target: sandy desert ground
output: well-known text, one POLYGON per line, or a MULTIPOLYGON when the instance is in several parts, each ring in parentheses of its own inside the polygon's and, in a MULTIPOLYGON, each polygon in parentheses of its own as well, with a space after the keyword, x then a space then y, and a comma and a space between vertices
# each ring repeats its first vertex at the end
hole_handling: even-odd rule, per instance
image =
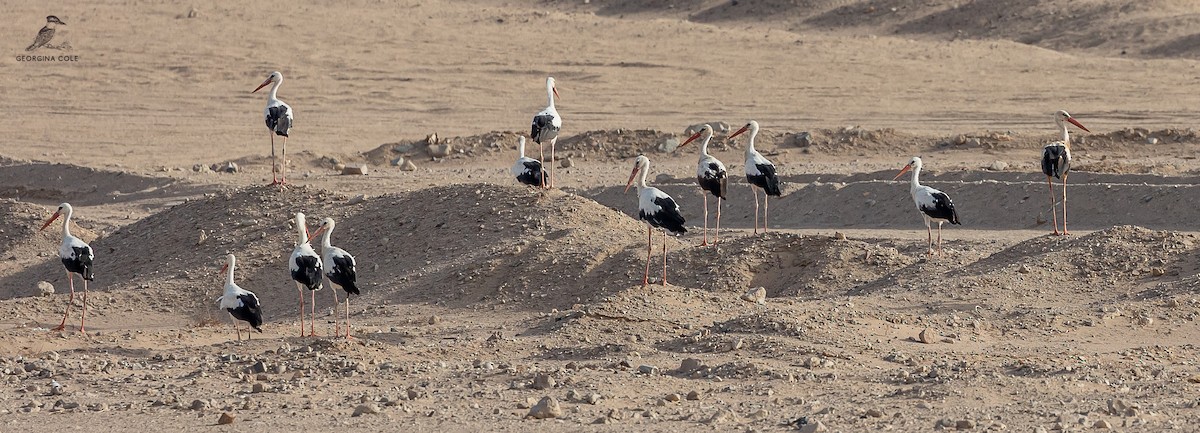
POLYGON ((277 3, 118 1, 4 4, 3 119, 0 175, 0 431, 460 431, 1200 431, 1200 305, 1198 113, 1200 106, 1200 6, 1185 0, 964 1, 756 0, 429 0, 277 3), (334 338, 333 298, 319 291, 317 337, 300 337, 295 290, 286 273, 296 211, 339 220, 333 242, 357 255, 365 294, 352 300, 353 340, 334 338), (778 164, 784 196, 772 201, 769 233, 752 234, 753 202, 743 174, 745 140, 719 132, 710 149, 733 173, 719 248, 700 247, 703 204, 695 179, 696 147, 674 149, 689 124, 720 121, 738 128, 752 118, 764 125, 756 147, 778 164), (637 154, 653 160, 649 180, 678 200, 691 232, 668 240, 669 282, 642 287, 645 225, 636 220, 636 194, 622 189, 637 154), (564 129, 556 151, 573 165, 556 170, 559 189, 543 192, 519 186, 509 174, 518 137, 545 103, 543 84, 548 74, 557 78, 564 129), (68 298, 57 229, 36 230, 63 200, 76 206, 73 231, 96 249, 97 276, 88 299, 88 333, 54 331, 68 298), (1069 178, 1071 236, 1050 236, 1050 204, 1039 162, 1042 144, 1056 138, 1051 113, 1066 108, 1093 132, 1073 131, 1074 172, 1069 178), (903 183, 891 179, 913 154, 925 158, 923 181, 952 195, 964 225, 945 228, 945 254, 926 257, 924 227, 903 183), (249 93, 274 69, 286 74, 279 95, 296 110, 287 163, 292 189, 270 188, 270 143, 262 121, 263 95, 249 93), (235 341, 228 315, 216 309, 224 254, 238 255, 237 282, 260 296, 268 323, 251 341, 235 341), (56 61, 27 61, 25 49, 50 13, 65 21, 54 36, 71 50, 40 49, 56 61), (367 175, 341 175, 343 166, 363 164, 367 175), (42 295, 39 280, 53 284, 54 294, 42 295))

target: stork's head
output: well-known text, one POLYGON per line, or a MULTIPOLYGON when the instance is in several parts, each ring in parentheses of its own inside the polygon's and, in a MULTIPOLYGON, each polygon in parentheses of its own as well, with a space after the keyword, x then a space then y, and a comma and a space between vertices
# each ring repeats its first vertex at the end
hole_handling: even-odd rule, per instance
POLYGON ((679 147, 685 146, 703 135, 707 139, 713 135, 713 128, 708 124, 704 124, 701 129, 694 134, 683 143, 678 146, 679 147))
POLYGON ((333 219, 329 217, 325 217, 321 222, 317 230, 310 235, 308 239, 310 242, 322 233, 333 229, 335 223, 333 219))
POLYGON ((917 170, 919 171, 922 167, 922 161, 920 157, 914 156, 907 165, 904 166, 899 173, 895 176, 893 180, 895 180, 910 170, 917 170))
POLYGON ((222 267, 220 273, 223 274, 230 269, 234 265, 236 260, 234 254, 227 254, 227 258, 226 262, 222 267))
POLYGON ((631 186, 637 174, 641 171, 645 170, 649 166, 649 161, 647 157, 643 155, 638 155, 635 161, 633 169, 627 183, 625 190, 626 193, 631 186))
POLYGON ((57 17, 52 15, 46 17, 46 20, 48 24, 56 24, 67 25, 57 17))
POLYGON ((278 71, 273 71, 264 82, 263 82, 251 93, 256 93, 257 91, 270 84, 280 82, 282 81, 282 74, 278 71))
POLYGON ((729 135, 727 139, 732 139, 737 136, 747 131, 751 131, 751 136, 756 136, 759 130, 759 125, 757 121, 752 120, 738 130, 733 133, 729 135))
POLYGON ((1060 127, 1064 126, 1064 122, 1068 122, 1076 126, 1085 131, 1090 132, 1090 131, 1070 115, 1069 113, 1064 110, 1058 110, 1054 115, 1055 121, 1060 127))
POLYGON ((552 77, 547 77, 546 85, 548 90, 553 93, 556 98, 560 97, 558 92, 557 92, 555 79, 552 77))
POLYGON ((43 230, 56 220, 60 216, 65 213, 68 214, 72 213, 72 208, 70 204, 65 202, 60 204, 56 210, 48 220, 41 227, 39 231, 43 230))

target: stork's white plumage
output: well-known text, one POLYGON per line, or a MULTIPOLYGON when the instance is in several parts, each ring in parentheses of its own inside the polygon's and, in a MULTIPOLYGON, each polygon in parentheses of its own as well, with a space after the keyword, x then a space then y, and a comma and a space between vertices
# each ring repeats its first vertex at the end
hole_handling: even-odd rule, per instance
POLYGON ((321 289, 322 283, 322 261, 310 244, 304 213, 297 212, 295 216, 295 227, 298 234, 297 243, 289 259, 289 268, 291 277, 296 283, 298 288, 300 301, 301 336, 304 336, 304 304, 303 300, 304 290, 308 289, 310 293, 310 331, 309 336, 315 336, 315 292, 321 289))
POLYGON ((70 224, 73 214, 73 209, 70 204, 64 202, 59 205, 56 211, 41 227, 39 231, 43 230, 61 216, 63 216, 62 231, 62 241, 60 245, 59 254, 61 261, 65 267, 69 282, 70 290, 70 295, 67 308, 62 321, 54 330, 64 330, 75 293, 73 285, 73 274, 80 274, 84 285, 83 304, 81 317, 80 332, 85 332, 85 320, 87 307, 88 281, 94 280, 93 262, 94 254, 90 246, 70 233, 70 224))
POLYGON ((704 124, 701 129, 678 147, 682 147, 703 136, 704 138, 700 146, 697 170, 697 181, 702 190, 702 195, 704 199, 704 234, 701 246, 708 245, 707 236, 708 226, 707 222, 708 214, 707 192, 717 197, 718 206, 716 216, 716 226, 713 244, 718 243, 722 200, 726 199, 727 183, 727 171, 725 165, 716 158, 708 153, 708 146, 713 136, 713 128, 708 124, 704 124))
POLYGON ((1054 120, 1060 130, 1061 140, 1052 142, 1044 146, 1042 164, 1043 173, 1046 174, 1049 188, 1053 223, 1054 223, 1053 234, 1059 235, 1056 211, 1056 206, 1051 177, 1060 178, 1063 192, 1062 210, 1063 216, 1062 235, 1068 235, 1066 224, 1067 215, 1066 206, 1067 202, 1066 189, 1066 182, 1071 158, 1070 151, 1070 138, 1067 125, 1067 121, 1085 131, 1091 132, 1064 110, 1059 110, 1054 115, 1054 120))
MULTIPOLYGON (((226 274, 226 280, 223 295, 217 298, 219 308, 226 310, 234 320, 233 321, 238 340, 240 340, 240 328, 237 324, 238 320, 247 322, 250 327, 261 333, 262 317, 261 307, 257 296, 252 292, 243 289, 234 282, 234 273, 236 265, 236 257, 232 254, 227 254, 227 262, 221 270, 226 274)), ((250 334, 248 329, 248 339, 250 334)))
POLYGON ((549 176, 546 174, 541 161, 525 156, 525 150, 526 140, 524 136, 519 136, 518 149, 519 157, 510 170, 520 183, 532 186, 541 187, 546 186, 546 181, 549 176))
MULTIPOLYGON (((326 268, 325 275, 331 283, 341 287, 347 294, 345 301, 345 338, 351 338, 349 320, 350 310, 349 301, 350 295, 361 295, 360 289, 356 285, 357 278, 355 258, 343 249, 331 245, 331 235, 336 225, 333 219, 326 217, 318 229, 309 239, 310 240, 319 234, 323 234, 321 242, 322 260, 326 268)), ((334 306, 335 310, 339 303, 336 292, 330 288, 335 300, 334 306)), ((337 324, 335 319, 335 335, 338 335, 337 324)))
POLYGON ((936 222, 938 226, 937 246, 939 255, 941 251, 941 225, 947 222, 957 225, 961 223, 949 195, 937 189, 919 184, 919 175, 923 166, 921 158, 913 157, 907 165, 895 176, 894 181, 908 171, 912 171, 910 186, 910 193, 916 206, 921 213, 927 227, 928 243, 928 254, 932 255, 933 245, 931 223, 936 222))
MULTIPOLYGON (((644 155, 638 155, 625 189, 626 193, 630 186, 637 180, 637 191, 639 198, 639 218, 647 222, 647 261, 643 285, 649 285, 648 275, 652 251, 651 237, 653 228, 657 227, 673 233, 684 233, 688 230, 683 226, 685 221, 676 203, 670 196, 658 189, 645 185, 650 162, 644 155)), ((666 285, 666 234, 664 230, 663 241, 663 272, 662 285, 666 285)))
POLYGON ((544 141, 549 141, 551 149, 551 156, 547 176, 551 179, 544 180, 543 184, 549 188, 553 188, 553 168, 555 161, 555 144, 562 125, 562 120, 555 107, 555 98, 558 94, 554 77, 548 77, 546 81, 546 88, 548 105, 533 117, 530 136, 539 146, 539 159, 544 159, 541 146, 544 141))
POLYGON ((758 234, 758 197, 756 187, 764 190, 763 211, 763 232, 767 232, 768 196, 781 196, 780 182, 777 176, 775 166, 755 149, 754 142, 759 130, 759 123, 753 120, 728 137, 729 141, 748 130, 750 134, 745 152, 745 170, 747 181, 752 185, 751 189, 754 194, 755 211, 754 234, 758 234))
POLYGON ((264 118, 270 134, 272 149, 272 168, 273 180, 272 185, 286 185, 286 177, 283 173, 283 169, 286 164, 286 144, 293 118, 293 113, 290 106, 277 98, 277 92, 283 80, 282 73, 275 71, 270 74, 268 78, 255 89, 252 94, 269 84, 273 84, 267 98, 267 104, 264 110, 264 118), (281 157, 282 164, 276 159, 274 139, 275 134, 283 137, 281 157))

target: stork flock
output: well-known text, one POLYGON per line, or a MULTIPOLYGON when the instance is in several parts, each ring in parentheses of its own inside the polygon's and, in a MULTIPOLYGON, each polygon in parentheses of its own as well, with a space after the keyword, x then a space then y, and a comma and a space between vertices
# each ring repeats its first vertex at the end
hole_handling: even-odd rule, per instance
MULTIPOLYGON (((330 243, 335 224, 333 218, 324 218, 315 232, 309 233, 305 213, 294 214, 296 244, 288 260, 289 273, 299 292, 300 336, 315 336, 315 293, 323 287, 325 280, 346 292, 344 326, 335 321, 334 335, 351 338, 349 295, 360 295, 354 256, 330 243), (305 333, 305 290, 309 296, 309 330, 305 333), (320 255, 311 244, 321 234, 320 255)), ((554 78, 549 76, 546 80, 547 106, 533 117, 529 136, 539 147, 539 160, 526 156, 526 137, 518 137, 518 158, 510 170, 519 183, 542 189, 553 188, 557 176, 553 173, 555 146, 563 121, 555 106, 555 98, 559 96, 554 78), (550 165, 542 165, 543 143, 550 146, 550 165)), ((675 234, 686 233, 685 220, 676 201, 660 189, 646 185, 651 161, 644 155, 637 155, 624 192, 637 185, 638 217, 647 223, 647 257, 643 285, 648 286, 653 249, 652 240, 655 227, 663 230, 661 285, 666 285, 667 268, 665 240, 668 232, 675 234)), ((684 147, 700 138, 696 176, 704 202, 704 231, 700 246, 718 245, 722 203, 728 196, 728 173, 725 165, 708 151, 715 130, 706 123, 678 147, 684 147), (708 194, 717 200, 715 225, 711 244, 708 235, 708 194)), ((62 321, 54 330, 64 330, 75 298, 74 275, 80 275, 83 288, 79 331, 84 333, 87 308, 88 282, 94 280, 94 250, 69 231, 74 208, 63 202, 38 230, 43 230, 62 216, 62 238, 59 254, 69 280, 70 296, 62 321)), ((1066 181, 1071 159, 1068 124, 1091 132, 1066 111, 1060 110, 1053 114, 1062 139, 1046 144, 1043 149, 1042 168, 1048 183, 1054 224, 1053 235, 1066 235, 1066 181), (1059 179, 1062 191, 1062 228, 1059 232, 1056 198, 1053 189, 1053 178, 1059 179)), ((927 227, 927 255, 941 254, 941 230, 944 223, 961 224, 950 195, 918 182, 923 163, 921 157, 913 157, 892 180, 896 180, 911 170, 910 194, 927 227), (936 244, 932 232, 933 222, 938 228, 936 244)), ((766 234, 769 196, 781 197, 781 185, 775 165, 755 149, 755 141, 760 129, 759 122, 751 120, 725 139, 732 140, 745 132, 749 133, 744 154, 744 167, 746 179, 754 196, 754 234, 759 234, 758 189, 763 191, 762 232, 766 234)), ((272 184, 286 189, 286 143, 293 120, 292 107, 278 99, 278 90, 283 81, 282 73, 274 71, 252 93, 270 85, 264 118, 271 140, 272 184), (275 138, 282 136, 279 157, 276 157, 275 138)), ((241 340, 240 320, 259 333, 263 323, 262 306, 257 296, 235 283, 236 256, 228 254, 221 272, 225 277, 224 289, 216 304, 232 317, 237 339, 241 340)), ((333 289, 334 313, 342 302, 333 289)))

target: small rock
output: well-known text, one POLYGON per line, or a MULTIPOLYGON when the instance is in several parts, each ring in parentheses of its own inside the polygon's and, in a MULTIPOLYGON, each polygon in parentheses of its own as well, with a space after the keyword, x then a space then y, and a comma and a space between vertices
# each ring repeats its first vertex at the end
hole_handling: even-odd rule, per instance
POLYGON ((847 240, 846 234, 841 232, 835 232, 834 237, 834 239, 839 241, 843 241, 847 240))
POLYGON ((918 341, 925 344, 930 344, 934 343, 937 336, 931 329, 925 327, 920 333, 918 337, 918 341))
POLYGON ((975 428, 975 423, 971 420, 960 420, 955 423, 955 428, 961 430, 967 430, 975 428))
POLYGON ((1005 170, 1010 166, 1007 162, 996 160, 991 163, 988 167, 989 170, 996 171, 1001 171, 1005 170))
POLYGON ((573 166, 573 161, 571 157, 566 157, 561 160, 560 164, 561 168, 572 168, 573 166))
POLYGON ((39 281, 37 284, 37 288, 39 293, 41 297, 46 297, 50 296, 54 294, 54 288, 52 284, 46 281, 39 281))
POLYGON ((265 373, 268 370, 264 362, 260 360, 251 366, 249 368, 249 372, 253 374, 265 373))
POLYGON ((402 165, 405 161, 406 160, 405 158, 401 156, 402 157, 398 157, 391 160, 391 165, 394 166, 398 166, 402 165))
POLYGON ((429 145, 429 152, 431 156, 439 158, 443 158, 449 156, 454 150, 452 145, 448 144, 443 144, 439 145, 429 145))
POLYGON ((1157 138, 1153 137, 1148 137, 1146 141, 1148 143, 1146 144, 1154 145, 1158 143, 1159 141, 1157 138))
POLYGON ((602 398, 602 395, 597 393, 588 394, 583 400, 587 403, 593 405, 597 404, 602 398))
POLYGON ((364 163, 362 164, 350 164, 345 166, 342 170, 342 175, 364 175, 368 174, 369 170, 369 165, 364 163))
POLYGON ((680 394, 676 393, 672 393, 667 395, 664 399, 665 400, 669 402, 678 402, 682 400, 682 396, 680 394))
POLYGON ((439 315, 431 315, 427 320, 427 324, 431 325, 435 325, 441 323, 442 319, 439 315))
POLYGON ((818 420, 811 423, 800 426, 798 431, 801 433, 811 433, 824 432, 829 430, 821 421, 818 420))
POLYGON ((532 407, 526 417, 527 418, 541 419, 554 418, 562 416, 563 412, 557 400, 550 396, 547 396, 542 398, 539 402, 532 407))
POLYGON ((703 367, 702 363, 699 359, 693 358, 687 358, 682 361, 680 366, 677 370, 677 372, 685 374, 690 373, 699 369, 703 367))
POLYGON ((1159 277, 1165 275, 1165 269, 1157 267, 1151 269, 1151 275, 1155 277, 1159 277))
POLYGON ((210 173, 213 171, 210 166, 203 164, 194 164, 192 168, 193 172, 204 173, 210 173))
POLYGON ((356 417, 360 416, 364 414, 377 414, 380 412, 380 408, 376 405, 372 403, 366 404, 361 404, 355 408, 352 414, 352 417, 356 417))
POLYGON ((192 410, 202 410, 208 407, 208 403, 202 400, 196 399, 191 403, 190 408, 192 410))
POLYGON ((238 164, 231 162, 227 162, 224 166, 217 170, 226 173, 236 173, 240 171, 238 164))
POLYGON ((400 170, 403 171, 415 171, 417 168, 411 159, 406 159, 400 166, 400 170))
POLYGON ((638 372, 649 375, 654 375, 658 373, 658 368, 651 365, 643 364, 638 367, 638 372))
POLYGON ((1026 264, 1021 264, 1018 270, 1019 273, 1026 274, 1030 273, 1033 270, 1026 264))
POLYGON ((882 417, 884 415, 883 412, 878 409, 873 408, 866 411, 866 415, 871 417, 878 418, 882 417))
POLYGON ((226 412, 221 414, 217 422, 218 425, 223 425, 232 424, 235 420, 235 416, 226 412))
POLYGON ((544 373, 537 373, 534 378, 532 385, 532 388, 539 390, 543 390, 555 387, 557 385, 557 381, 553 377, 548 374, 544 373))
POLYGON ((208 236, 205 230, 201 229, 200 231, 199 229, 199 235, 197 240, 196 245, 202 245, 207 241, 208 237, 208 236))
POLYGON ((438 144, 439 140, 439 138, 436 132, 435 132, 428 135, 425 140, 426 144, 431 146, 434 145, 438 144))
POLYGON ((725 423, 730 422, 736 422, 736 415, 731 411, 727 409, 718 409, 706 422, 707 424, 712 425, 716 425, 725 423))
POLYGON ((696 401, 700 400, 702 396, 698 391, 694 390, 692 391, 691 391, 686 395, 686 399, 690 401, 696 401))
POLYGON ((814 141, 813 136, 809 131, 805 131, 793 135, 791 138, 793 145, 797 147, 807 147, 812 146, 814 141))
POLYGON ((1112 427, 1110 423, 1108 421, 1104 420, 1097 420, 1092 426, 1096 429, 1111 429, 1112 427))
POLYGON ((770 415, 769 411, 764 409, 760 409, 748 415, 747 418, 751 420, 760 420, 768 418, 770 415))
POLYGON ((755 287, 750 289, 741 296, 742 300, 759 304, 764 304, 766 298, 767 292, 765 287, 755 287))
POLYGON ((672 152, 678 147, 680 143, 678 139, 671 137, 673 138, 668 138, 661 143, 658 147, 660 151, 668 153, 672 152))
POLYGON ((266 392, 266 388, 264 384, 262 383, 255 383, 252 387, 252 392, 255 393, 261 393, 266 392))

